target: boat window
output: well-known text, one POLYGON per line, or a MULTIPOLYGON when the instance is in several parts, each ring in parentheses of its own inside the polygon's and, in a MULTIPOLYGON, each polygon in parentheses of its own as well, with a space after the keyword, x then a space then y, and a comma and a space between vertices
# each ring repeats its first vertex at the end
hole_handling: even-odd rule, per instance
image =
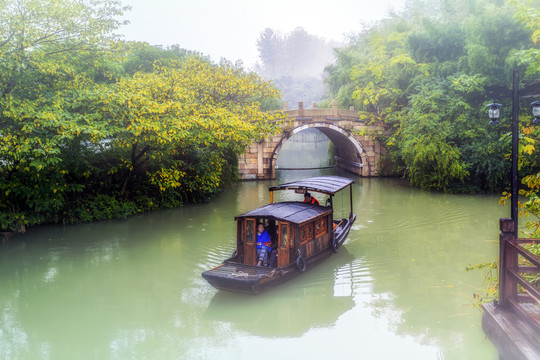
POLYGON ((245 231, 246 237, 246 242, 249 243, 254 243, 255 221, 254 219, 246 219, 246 233, 245 231))
POLYGON ((305 244, 306 243, 310 240, 313 239, 313 222, 308 223, 300 227, 301 237, 301 245, 305 244))
POLYGON ((289 241, 289 235, 288 228, 289 230, 289 225, 285 223, 281 223, 280 226, 280 243, 281 247, 285 248, 288 247, 289 241))
POLYGON ((328 218, 324 217, 320 219, 315 223, 315 233, 317 237, 327 233, 327 219, 328 218))

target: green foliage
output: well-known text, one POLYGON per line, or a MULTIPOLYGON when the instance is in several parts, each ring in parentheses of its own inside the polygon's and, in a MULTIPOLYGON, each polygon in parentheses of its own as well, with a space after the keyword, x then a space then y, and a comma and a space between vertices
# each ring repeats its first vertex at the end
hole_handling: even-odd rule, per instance
POLYGON ((162 66, 167 66, 173 64, 178 61, 184 60, 187 56, 196 57, 210 61, 199 53, 180 48, 177 44, 163 49, 160 47, 152 46, 146 43, 133 43, 131 46, 131 51, 122 64, 125 72, 127 75, 132 76, 138 72, 150 73, 154 71, 154 65, 159 64, 162 66))
POLYGON ((97 194, 95 197, 89 198, 90 197, 80 198, 71 202, 71 206, 67 208, 63 215, 63 223, 68 224, 94 221, 99 220, 107 220, 121 218, 125 218, 136 213, 137 213, 137 207, 133 201, 119 199, 116 195, 97 194))
POLYGON ((415 62, 421 63, 455 61, 464 55, 465 45, 465 34, 460 24, 454 23, 444 23, 430 19, 425 19, 421 27, 408 34, 406 39, 406 43, 408 50, 415 62))
POLYGON ((116 36, 114 32, 123 22, 116 19, 128 8, 122 7, 119 2, 114 0, 82 1, 60 0, 56 1, 26 0, 16 0, 0 3, 0 59, 0 98, 14 92, 22 94, 31 90, 37 79, 54 81, 54 74, 65 71, 65 67, 73 68, 74 58, 90 56, 97 58, 105 51, 111 50, 115 45, 116 36))
POLYGON ((536 238, 540 238, 540 189, 540 172, 536 174, 527 176, 522 179, 522 183, 526 185, 526 189, 520 189, 520 195, 526 196, 528 200, 522 204, 521 215, 529 218, 529 221, 525 224, 529 232, 527 235, 536 238))
POLYGON ((176 46, 160 49, 143 44, 127 44, 118 41, 113 31, 123 22, 116 20, 124 9, 115 1, 48 1, 18 0, 12 3, 1 3, 0 72, 0 229, 15 230, 45 222, 69 223, 122 217, 157 208, 178 206, 189 201, 203 201, 237 178, 237 157, 249 144, 277 131, 280 114, 261 111, 261 103, 271 104, 278 96, 277 89, 254 74, 244 71, 241 65, 225 62, 214 64, 199 54, 183 50, 176 46))
POLYGON ((474 305, 479 307, 483 303, 489 303, 498 300, 499 283, 498 278, 498 262, 486 262, 481 264, 470 265, 466 267, 466 271, 474 271, 478 270, 483 271, 485 275, 482 284, 483 287, 487 287, 487 291, 481 288, 477 289, 478 292, 473 293, 473 297, 475 301, 474 305))
MULTIPOLYGON (((408 2, 403 12, 363 30, 344 47, 336 51, 337 63, 327 68, 327 83, 331 95, 342 107, 353 103, 359 110, 362 118, 385 124, 388 130, 376 136, 386 147, 396 173, 401 174, 414 185, 427 189, 450 191, 499 191, 505 188, 508 174, 510 145, 507 134, 510 130, 507 119, 503 119, 499 128, 489 128, 484 106, 493 99, 487 98, 487 87, 497 86, 510 87, 512 68, 529 69, 524 81, 533 82, 540 76, 540 69, 534 69, 536 45, 537 11, 521 4, 482 0, 452 2, 435 0, 408 2), (531 56, 519 59, 526 53, 531 56)), ((523 155, 520 165, 520 176, 538 172, 540 166, 533 156, 539 154, 531 141, 536 135, 525 135, 519 140, 523 155)), ((523 116, 521 129, 525 130, 530 117, 523 116)), ((529 113, 523 101, 521 114, 529 113)))
POLYGON ((527 74, 532 75, 538 74, 540 70, 540 3, 538 0, 527 3, 516 0, 508 0, 510 4, 516 7, 517 11, 515 17, 520 22, 524 24, 529 31, 530 37, 535 46, 533 47, 517 51, 515 57, 519 64, 527 66, 527 74))

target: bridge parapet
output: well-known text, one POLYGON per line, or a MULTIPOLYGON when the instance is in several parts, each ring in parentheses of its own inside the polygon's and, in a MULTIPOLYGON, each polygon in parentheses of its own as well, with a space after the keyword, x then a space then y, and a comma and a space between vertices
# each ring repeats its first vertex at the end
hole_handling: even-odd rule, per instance
POLYGON ((332 108, 318 108, 316 103, 314 103, 312 108, 308 109, 304 108, 303 102, 299 102, 298 109, 292 110, 288 110, 286 106, 284 106, 283 112, 288 115, 292 117, 298 118, 305 117, 326 117, 336 119, 347 118, 359 120, 358 112, 352 107, 348 110, 343 109, 339 109, 336 102, 334 100, 332 108))
POLYGON ((370 177, 382 175, 381 170, 381 157, 387 151, 369 133, 384 130, 383 125, 375 125, 359 119, 358 112, 351 109, 347 110, 339 109, 335 103, 332 108, 317 108, 315 103, 313 109, 304 109, 303 104, 299 102, 299 108, 295 110, 283 109, 288 118, 283 124, 281 133, 270 137, 259 143, 253 143, 239 159, 239 170, 241 179, 275 179, 275 166, 280 149, 287 140, 295 134, 309 128, 316 128, 325 134, 333 143, 336 154, 336 165, 364 177, 370 177))

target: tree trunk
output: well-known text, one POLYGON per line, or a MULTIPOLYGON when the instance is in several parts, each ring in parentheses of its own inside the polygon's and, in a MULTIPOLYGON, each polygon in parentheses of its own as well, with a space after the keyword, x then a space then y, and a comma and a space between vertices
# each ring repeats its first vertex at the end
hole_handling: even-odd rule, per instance
POLYGON ((123 197, 129 181, 132 175, 146 160, 142 158, 151 147, 147 145, 137 154, 138 143, 136 143, 132 146, 132 150, 131 159, 132 167, 127 174, 123 181, 120 193, 123 197))

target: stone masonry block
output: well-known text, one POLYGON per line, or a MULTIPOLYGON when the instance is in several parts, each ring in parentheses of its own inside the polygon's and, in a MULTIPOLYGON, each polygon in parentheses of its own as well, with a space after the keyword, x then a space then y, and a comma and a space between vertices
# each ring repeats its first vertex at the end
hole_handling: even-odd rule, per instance
POLYGON ((242 165, 242 169, 247 170, 255 170, 255 172, 256 172, 258 168, 258 164, 254 163, 256 164, 247 164, 243 166, 242 165))

